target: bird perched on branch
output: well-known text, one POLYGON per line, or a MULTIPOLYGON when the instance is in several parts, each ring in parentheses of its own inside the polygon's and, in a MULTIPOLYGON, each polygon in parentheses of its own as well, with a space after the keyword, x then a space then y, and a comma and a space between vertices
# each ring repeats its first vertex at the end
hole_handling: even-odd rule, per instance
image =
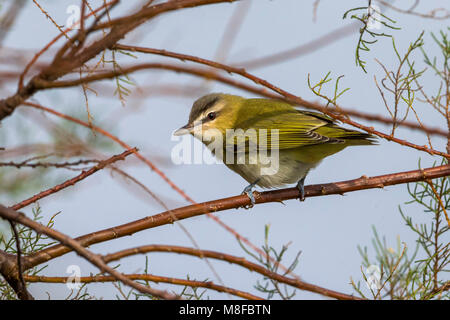
POLYGON ((348 146, 371 145, 376 143, 375 137, 369 134, 344 128, 337 125, 333 119, 321 113, 300 110, 288 103, 279 100, 267 99, 248 99, 234 95, 219 93, 213 93, 204 96, 195 101, 192 107, 187 124, 174 132, 174 135, 192 134, 201 141, 232 170, 237 173, 250 183, 242 192, 248 195, 253 206, 255 202, 252 190, 255 185, 265 188, 274 188, 289 184, 297 183, 300 195, 300 200, 303 201, 305 196, 304 185, 305 178, 309 171, 316 166, 325 158, 342 150, 348 146))

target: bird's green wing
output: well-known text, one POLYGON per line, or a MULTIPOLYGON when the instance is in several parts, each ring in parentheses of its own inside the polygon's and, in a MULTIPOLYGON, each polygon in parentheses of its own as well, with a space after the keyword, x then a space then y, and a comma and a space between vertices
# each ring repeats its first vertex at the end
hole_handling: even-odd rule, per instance
MULTIPOLYGON (((332 120, 326 116, 318 113, 301 111, 286 103, 272 100, 262 99, 248 99, 241 112, 248 114, 253 114, 251 118, 246 117, 245 114, 241 117, 247 119, 243 121, 237 121, 235 126, 238 130, 232 133, 236 135, 244 135, 245 141, 253 141, 260 149, 265 146, 269 149, 277 147, 280 149, 287 149, 332 142, 337 143, 345 142, 337 138, 329 137, 318 132, 319 128, 332 124, 332 120), (271 104, 265 108, 265 104, 271 104)), ((228 135, 226 140, 228 147, 234 147, 238 143, 238 139, 228 135)))
POLYGON ((289 104, 279 101, 264 99, 249 99, 244 101, 244 106, 239 110, 238 118, 233 127, 238 129, 231 133, 241 135, 240 144, 238 138, 234 137, 230 138, 227 133, 225 149, 234 153, 249 152, 252 144, 259 150, 268 150, 281 149, 285 155, 306 163, 316 163, 324 158, 340 151, 349 145, 367 145, 376 144, 376 140, 372 135, 338 126, 331 118, 321 113, 299 110, 289 104), (244 146, 241 141, 245 141, 244 146))

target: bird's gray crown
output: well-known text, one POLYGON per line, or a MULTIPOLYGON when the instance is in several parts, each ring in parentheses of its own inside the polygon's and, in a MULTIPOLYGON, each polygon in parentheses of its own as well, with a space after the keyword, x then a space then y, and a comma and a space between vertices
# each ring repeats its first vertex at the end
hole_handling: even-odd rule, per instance
POLYGON ((189 117, 189 123, 192 123, 194 121, 203 113, 214 106, 216 103, 220 101, 223 95, 222 93, 212 93, 202 97, 195 101, 191 110, 189 117))

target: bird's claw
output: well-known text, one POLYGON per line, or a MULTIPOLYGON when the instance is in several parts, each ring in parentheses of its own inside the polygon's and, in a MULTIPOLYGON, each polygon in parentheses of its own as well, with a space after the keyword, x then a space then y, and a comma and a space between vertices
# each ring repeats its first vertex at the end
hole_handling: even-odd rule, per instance
POLYGON ((297 187, 300 193, 300 195, 299 200, 303 202, 304 200, 305 202, 305 195, 304 184, 305 178, 304 178, 300 180, 299 180, 297 184, 297 187))
POLYGON ((243 194, 246 194, 249 198, 251 202, 252 203, 248 205, 244 205, 245 210, 246 209, 250 209, 251 208, 255 205, 256 201, 252 191, 251 192, 251 188, 250 190, 245 190, 241 193, 243 194))
POLYGON ((252 202, 248 205, 246 205, 242 206, 246 209, 249 209, 253 207, 255 205, 256 201, 252 190, 255 185, 255 183, 248 185, 243 191, 242 194, 246 194, 250 200, 252 202))

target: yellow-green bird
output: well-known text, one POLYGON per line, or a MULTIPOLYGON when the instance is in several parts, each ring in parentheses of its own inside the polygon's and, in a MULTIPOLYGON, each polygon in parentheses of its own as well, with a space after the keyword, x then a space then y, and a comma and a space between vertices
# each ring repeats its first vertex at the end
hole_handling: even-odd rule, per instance
POLYGON ((305 178, 309 171, 320 163, 322 159, 340 151, 348 146, 371 145, 377 143, 373 135, 340 127, 329 117, 320 113, 300 110, 288 103, 279 100, 267 99, 248 99, 234 95, 219 93, 213 93, 204 96, 195 101, 190 112, 188 124, 175 131, 173 135, 181 135, 189 133, 199 139, 232 170, 244 178, 250 185, 245 188, 243 192, 248 195, 252 203, 256 203, 251 189, 256 185, 265 188, 273 188, 296 183, 300 193, 300 200, 305 200, 304 184, 305 178))

